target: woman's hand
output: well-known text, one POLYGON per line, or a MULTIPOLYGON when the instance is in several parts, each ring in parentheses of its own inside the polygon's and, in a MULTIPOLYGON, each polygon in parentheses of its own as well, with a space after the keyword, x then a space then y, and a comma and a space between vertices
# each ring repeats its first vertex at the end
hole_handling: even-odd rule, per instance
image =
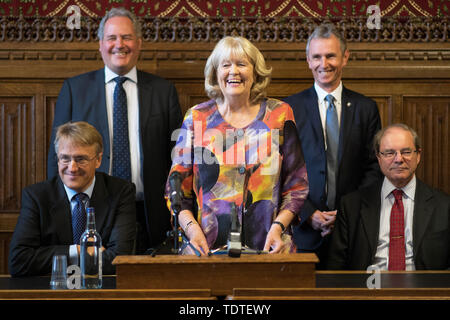
POLYGON ((209 248, 204 234, 200 226, 197 222, 195 222, 190 225, 188 231, 184 231, 189 240, 191 244, 202 256, 207 255, 208 255, 209 251, 209 248))
POLYGON ((264 251, 271 251, 268 253, 279 253, 283 251, 284 247, 284 243, 281 237, 282 231, 281 225, 273 224, 272 225, 267 235, 265 244, 264 249, 264 251), (272 251, 269 250, 272 249, 272 251))
MULTIPOLYGON (((179 215, 179 221, 180 225, 191 244, 202 256, 209 254, 209 248, 205 236, 201 227, 196 221, 193 216, 192 212, 188 210, 182 210, 179 215)), ((192 250, 187 250, 188 252, 192 250)), ((194 254, 194 252, 191 253, 194 254)))
POLYGON ((273 250, 268 253, 280 253, 284 251, 286 245, 282 239, 282 234, 287 226, 291 223, 295 215, 291 211, 287 210, 281 210, 278 215, 272 224, 270 229, 267 235, 266 240, 264 247, 265 251, 273 250))

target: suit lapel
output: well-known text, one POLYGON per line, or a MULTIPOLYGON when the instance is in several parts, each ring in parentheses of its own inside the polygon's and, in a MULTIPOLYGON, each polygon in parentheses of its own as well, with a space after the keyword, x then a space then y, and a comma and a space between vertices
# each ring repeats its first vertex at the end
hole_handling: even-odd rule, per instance
POLYGON ((140 135, 140 141, 141 159, 140 157, 141 166, 144 167, 143 159, 144 155, 147 151, 143 149, 142 145, 142 141, 147 141, 150 137, 146 137, 142 136, 147 132, 145 127, 149 122, 148 120, 152 112, 151 112, 153 97, 152 91, 153 91, 150 81, 147 80, 144 73, 138 70, 137 69, 138 87, 139 111, 139 117, 140 125, 139 123, 140 135))
POLYGON ((73 240, 72 230, 71 207, 61 180, 58 177, 56 184, 56 200, 53 206, 51 207, 49 213, 53 220, 54 218, 56 228, 56 232, 61 244, 72 244, 73 240))
POLYGON ((320 144, 323 151, 325 148, 325 144, 322 123, 319 110, 318 101, 318 97, 316 92, 314 86, 309 89, 309 97, 308 101, 310 101, 310 106, 308 109, 308 115, 310 119, 310 123, 312 127, 312 130, 317 142, 320 144))
POLYGON ((433 197, 431 190, 423 183, 418 179, 416 179, 416 190, 415 194, 413 220, 413 246, 414 258, 422 240, 433 212, 434 210, 434 206, 433 201, 428 201, 433 197))
POLYGON ((89 88, 90 92, 92 92, 92 99, 93 103, 85 104, 89 106, 93 105, 98 107, 93 108, 94 118, 92 123, 97 129, 101 134, 103 138, 103 157, 101 166, 98 170, 105 172, 109 172, 110 146, 110 141, 108 119, 108 115, 106 103, 105 68, 98 70, 95 74, 94 84, 95 88, 89 88))
POLYGON ((144 75, 141 71, 137 70, 138 86, 139 110, 140 127, 141 133, 144 132, 144 126, 148 123, 147 121, 151 113, 149 106, 151 107, 150 101, 152 101, 152 91, 153 89, 150 83, 145 79, 144 75))
POLYGON ((380 216, 381 202, 380 198, 381 188, 381 184, 379 183, 366 190, 368 191, 361 194, 361 218, 363 227, 369 244, 371 256, 373 258, 376 252, 377 245, 379 234, 380 216))
POLYGON ((108 193, 105 184, 103 174, 100 173, 96 173, 96 179, 93 192, 90 201, 89 205, 95 209, 95 213, 96 229, 100 232, 104 226, 107 215, 109 208, 108 193))
MULTIPOLYGON (((353 122, 356 102, 351 100, 350 96, 347 89, 343 86, 341 101, 341 120, 339 140, 338 157, 338 165, 341 163, 342 157, 345 150, 347 141, 343 138, 351 136, 351 130, 353 122)), ((346 151, 349 152, 350 150, 346 151)))

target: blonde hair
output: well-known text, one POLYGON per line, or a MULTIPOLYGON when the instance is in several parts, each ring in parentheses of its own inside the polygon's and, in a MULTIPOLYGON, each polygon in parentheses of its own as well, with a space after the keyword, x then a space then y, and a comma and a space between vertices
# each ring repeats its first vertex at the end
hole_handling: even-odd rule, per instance
POLYGON ((267 67, 262 53, 248 40, 242 37, 235 37, 227 36, 220 40, 215 47, 208 59, 204 70, 205 82, 205 91, 208 96, 209 97, 219 102, 223 102, 224 97, 218 83, 217 74, 217 70, 222 60, 232 57, 245 57, 250 61, 254 68, 254 82, 250 94, 250 102, 255 103, 266 97, 266 89, 270 82, 270 80, 272 69, 267 67))
POLYGON ((59 143, 60 139, 68 139, 74 143, 78 145, 87 146, 91 146, 95 145, 97 155, 103 152, 103 148, 102 137, 100 133, 93 126, 88 123, 83 121, 77 122, 68 122, 58 127, 54 143, 56 153, 58 153, 59 143))

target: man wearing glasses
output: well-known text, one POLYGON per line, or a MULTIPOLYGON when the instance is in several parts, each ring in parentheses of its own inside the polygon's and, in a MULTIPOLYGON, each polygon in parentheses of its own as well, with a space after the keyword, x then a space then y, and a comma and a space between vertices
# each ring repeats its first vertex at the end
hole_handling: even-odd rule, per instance
POLYGON ((22 193, 21 212, 11 241, 9 259, 9 272, 14 276, 44 275, 51 272, 52 257, 58 254, 67 255, 69 264, 78 264, 80 234, 84 231, 86 220, 85 212, 87 207, 95 208, 96 228, 102 239, 103 274, 114 274, 115 270, 111 263, 116 255, 132 254, 136 234, 135 195, 135 187, 131 182, 96 171, 101 164, 103 152, 102 137, 96 129, 86 122, 69 122, 58 127, 54 144, 58 162, 58 171, 59 175, 49 180, 26 187, 22 193))
POLYGON ((431 270, 448 269, 450 265, 450 227, 449 223, 450 211, 450 199, 449 195, 428 186, 414 175, 420 161, 422 152, 418 135, 414 130, 403 124, 393 124, 379 131, 374 138, 374 148, 384 179, 378 183, 345 196, 342 201, 332 237, 328 265, 328 269, 344 269, 365 270, 370 266, 383 270, 431 270))

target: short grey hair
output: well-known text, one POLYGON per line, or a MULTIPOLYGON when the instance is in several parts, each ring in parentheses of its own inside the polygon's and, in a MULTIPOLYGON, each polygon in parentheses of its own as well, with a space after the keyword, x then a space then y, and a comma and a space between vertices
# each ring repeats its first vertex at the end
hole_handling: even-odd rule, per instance
POLYGON ((410 132, 413 138, 414 144, 417 151, 421 150, 421 142, 419 137, 416 131, 407 125, 402 123, 395 123, 383 128, 377 132, 375 136, 374 137, 373 144, 373 148, 376 155, 380 152, 380 143, 386 131, 392 128, 399 128, 404 130, 410 132))
POLYGON ((338 31, 334 24, 329 23, 325 23, 318 26, 316 26, 314 30, 310 35, 307 41, 306 50, 307 57, 308 55, 310 42, 314 39, 328 39, 332 36, 334 35, 339 41, 342 54, 344 54, 347 49, 347 44, 346 40, 342 34, 342 33, 338 31))
POLYGON ((114 17, 126 17, 130 19, 133 25, 134 30, 137 37, 137 38, 141 38, 142 34, 141 25, 139 21, 135 15, 131 12, 124 8, 112 8, 112 9, 107 12, 107 13, 102 19, 99 26, 97 33, 99 40, 102 40, 104 35, 104 27, 106 23, 107 20, 114 17))

